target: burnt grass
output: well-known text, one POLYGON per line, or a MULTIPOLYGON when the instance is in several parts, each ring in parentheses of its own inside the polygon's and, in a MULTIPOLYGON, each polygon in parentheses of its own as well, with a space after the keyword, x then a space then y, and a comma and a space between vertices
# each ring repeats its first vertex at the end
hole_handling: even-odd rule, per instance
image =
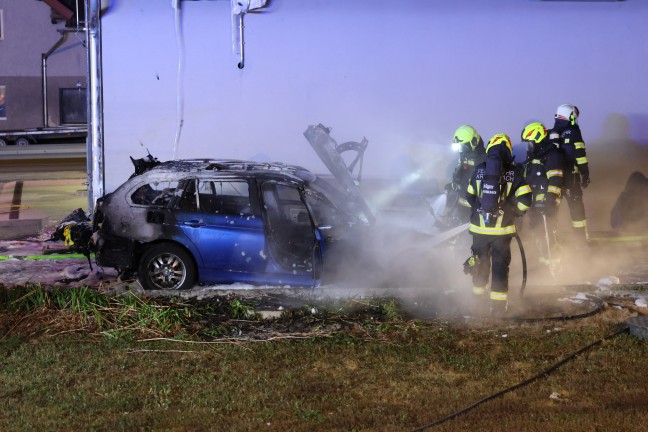
POLYGON ((55 289, 31 286, 0 290, 0 401, 0 431, 55 430, 284 431, 505 430, 544 431, 645 430, 648 414, 647 371, 648 341, 623 332, 625 319, 640 313, 631 299, 622 296, 606 298, 592 312, 573 319, 500 319, 433 312, 424 319, 396 298, 298 300, 279 295, 243 296, 229 294, 205 299, 106 297, 89 288, 55 289), (432 423, 531 378, 538 378, 432 427, 432 423), (570 355, 591 345, 572 359, 570 355))

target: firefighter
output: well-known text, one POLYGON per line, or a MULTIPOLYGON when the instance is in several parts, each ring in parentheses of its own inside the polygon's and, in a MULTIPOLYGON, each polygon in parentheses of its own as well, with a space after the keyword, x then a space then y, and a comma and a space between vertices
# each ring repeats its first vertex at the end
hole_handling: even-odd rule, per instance
POLYGON ((612 228, 616 231, 644 233, 648 230, 648 179, 642 172, 636 171, 629 176, 624 189, 618 197, 611 211, 611 222, 612 228))
POLYGON ((525 178, 533 192, 532 206, 529 212, 529 227, 541 253, 541 260, 547 264, 551 265, 551 251, 555 242, 558 209, 561 199, 561 193, 563 185, 563 157, 556 142, 552 142, 544 125, 539 122, 533 122, 524 127, 521 134, 522 141, 530 144, 527 159, 524 164, 525 178))
POLYGON ((508 277, 511 258, 511 239, 516 234, 515 217, 523 215, 531 206, 532 192, 524 177, 522 167, 512 164, 512 143, 506 134, 501 133, 493 136, 488 143, 487 149, 497 147, 501 157, 500 171, 492 193, 486 194, 486 177, 494 173, 487 174, 488 161, 478 166, 470 180, 467 190, 466 197, 472 209, 469 230, 473 238, 471 258, 466 262, 470 265, 471 259, 475 266, 471 271, 473 282, 473 293, 480 296, 485 294, 489 276, 492 270, 490 293, 490 306, 492 315, 500 315, 506 312, 508 304, 508 277), (484 196, 495 197, 495 206, 487 209, 482 206, 484 196))
POLYGON ((459 157, 453 172, 452 182, 447 184, 445 188, 448 197, 445 214, 447 218, 455 218, 461 223, 465 223, 469 221, 471 211, 470 206, 465 198, 465 193, 470 179, 475 169, 475 167, 485 161, 486 153, 483 141, 481 137, 473 127, 469 125, 462 125, 455 131, 452 145, 453 149, 459 152, 459 157))
POLYGON ((583 200, 583 190, 590 184, 590 175, 585 146, 577 120, 580 112, 576 106, 569 104, 564 104, 557 107, 554 126, 550 134, 551 138, 558 137, 559 147, 564 159, 564 173, 563 194, 569 206, 572 227, 578 234, 578 238, 586 243, 588 238, 587 225, 583 200))

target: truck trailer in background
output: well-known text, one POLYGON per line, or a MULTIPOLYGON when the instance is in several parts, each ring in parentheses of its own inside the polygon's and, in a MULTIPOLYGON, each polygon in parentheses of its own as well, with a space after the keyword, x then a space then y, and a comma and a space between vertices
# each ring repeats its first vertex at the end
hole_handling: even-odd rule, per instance
POLYGON ((25 146, 32 144, 67 143, 85 143, 87 135, 87 125, 80 125, 76 126, 44 127, 11 130, 0 130, 0 147, 11 145, 25 146))

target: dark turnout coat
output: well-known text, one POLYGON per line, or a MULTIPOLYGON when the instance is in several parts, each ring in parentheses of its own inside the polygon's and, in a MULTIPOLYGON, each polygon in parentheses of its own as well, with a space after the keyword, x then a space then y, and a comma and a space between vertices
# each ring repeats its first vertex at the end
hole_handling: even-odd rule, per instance
POLYGON ((506 165, 496 188, 500 188, 496 192, 498 199, 497 209, 487 221, 486 216, 481 210, 481 200, 483 193, 484 179, 486 175, 486 163, 477 167, 471 178, 467 189, 466 198, 472 209, 469 229, 471 233, 494 236, 500 236, 513 235, 516 231, 514 221, 515 217, 524 214, 532 204, 532 191, 524 177, 524 172, 521 166, 513 165, 506 165))

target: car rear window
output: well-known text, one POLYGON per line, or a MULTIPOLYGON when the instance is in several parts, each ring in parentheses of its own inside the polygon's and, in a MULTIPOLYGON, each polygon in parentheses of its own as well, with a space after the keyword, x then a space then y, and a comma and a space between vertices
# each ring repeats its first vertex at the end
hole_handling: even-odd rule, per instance
POLYGON ((136 189, 131 195, 131 200, 133 204, 141 205, 164 206, 168 205, 168 204, 173 197, 177 189, 178 185, 178 181, 161 181, 159 182, 154 182, 143 185, 136 189))

